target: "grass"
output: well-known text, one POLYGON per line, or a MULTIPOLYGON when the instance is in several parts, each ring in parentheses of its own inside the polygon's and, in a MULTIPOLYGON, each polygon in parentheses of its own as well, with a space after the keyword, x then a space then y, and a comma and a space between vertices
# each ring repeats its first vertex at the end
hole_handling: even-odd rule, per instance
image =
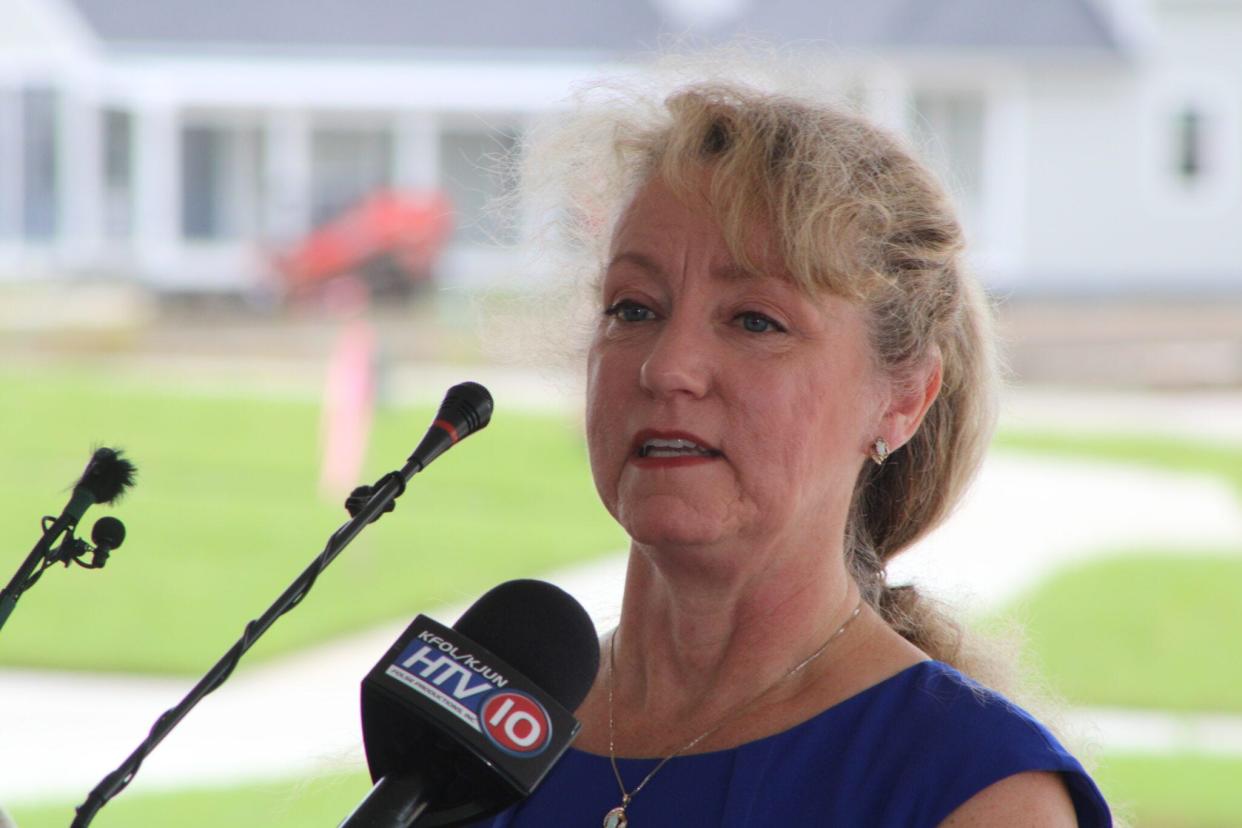
MULTIPOLYGON (((1242 617, 1236 612, 1237 596, 1242 588, 1242 555, 1236 550, 1191 550, 1147 549, 1127 550, 1056 573, 1003 610, 1000 617, 1019 620, 1028 632, 1030 652, 1050 683, 1072 703, 1189 710, 1242 711, 1242 661, 1219 657, 1234 650, 1242 634, 1242 617)), ((1104 461, 1216 476, 1242 494, 1242 447, 1162 437, 1005 431, 996 438, 997 448, 1027 453, 1104 461)))
POLYGON ((1002 430, 997 436, 994 445, 998 448, 1048 456, 1059 456, 1082 460, 1098 460, 1178 471, 1213 475, 1233 486, 1238 495, 1242 497, 1242 446, 1168 437, 1125 434, 1078 434, 1058 432, 1002 430))
MULTIPOLYGON (((262 825, 266 828, 301 828, 305 826, 337 824, 369 791, 369 779, 361 771, 234 787, 150 793, 128 790, 103 809, 92 824, 98 828, 214 828, 221 825, 262 825)), ((1165 756, 1104 755, 1094 776, 1117 815, 1123 815, 1134 828, 1231 828, 1242 823, 1242 758, 1193 755, 1165 756)), ((62 828, 70 822, 76 802, 13 807, 10 811, 21 828, 62 828)))
MULTIPOLYGON (((329 533, 348 517, 342 507, 318 496, 318 405, 305 401, 184 393, 166 384, 138 383, 118 392, 104 377, 60 371, 41 375, 9 370, 0 372, 5 391, 0 403, 0 502, 7 504, 0 526, 5 582, 39 536, 38 516, 60 511, 94 444, 121 445, 140 467, 136 488, 111 511, 125 521, 129 537, 102 571, 52 569, 23 597, 0 636, 0 664, 104 671, 201 674, 320 551, 329 533)), ((502 401, 492 424, 414 479, 394 512, 369 528, 324 572, 303 604, 278 622, 247 658, 247 663, 452 601, 469 600, 500 580, 532 574, 623 547, 623 535, 596 501, 578 429, 557 417, 507 412, 502 401)), ((434 413, 428 410, 380 410, 374 426, 366 483, 403 463, 434 413)), ((89 511, 79 534, 89 537, 90 523, 109 510, 101 507, 89 511)))
POLYGON ((1125 817, 1134 828, 1235 828, 1242 823, 1242 787, 1237 783, 1242 777, 1242 757, 1190 755, 1160 756, 1138 755, 1112 755, 1103 757, 1094 775, 1115 813, 1125 817))
POLYGON ((1135 551, 1061 570, 1009 605, 996 618, 1018 621, 1027 631, 1029 653, 1049 683, 1074 704, 1151 708, 1190 711, 1242 711, 1242 660, 1222 656, 1236 651, 1242 635, 1242 618, 1237 611, 1237 598, 1242 582, 1242 555, 1173 557, 1151 552, 1135 551))
MULTIPOLYGON (((300 828, 336 825, 364 798, 370 788, 370 781, 365 772, 354 772, 223 788, 206 788, 150 793, 130 790, 124 792, 102 809, 91 823, 94 828, 214 828, 228 825, 273 828, 300 828)), ((85 791, 77 801, 48 805, 10 807, 10 813, 20 828, 63 828, 72 821, 75 807, 85 796, 85 791)))

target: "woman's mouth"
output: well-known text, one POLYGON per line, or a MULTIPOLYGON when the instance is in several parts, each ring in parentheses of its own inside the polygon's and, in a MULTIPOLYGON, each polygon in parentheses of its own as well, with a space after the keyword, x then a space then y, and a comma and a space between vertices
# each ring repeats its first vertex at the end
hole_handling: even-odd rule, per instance
POLYGON ((636 434, 634 453, 635 458, 642 466, 663 465, 682 465, 689 462, 698 462, 712 460, 723 456, 722 452, 708 444, 700 438, 685 433, 673 434, 666 432, 659 433, 647 431, 636 434))
POLYGON ((639 447, 638 456, 644 458, 653 457, 712 456, 719 456, 720 452, 712 449, 706 448, 692 441, 680 438, 666 439, 653 438, 644 441, 639 447))

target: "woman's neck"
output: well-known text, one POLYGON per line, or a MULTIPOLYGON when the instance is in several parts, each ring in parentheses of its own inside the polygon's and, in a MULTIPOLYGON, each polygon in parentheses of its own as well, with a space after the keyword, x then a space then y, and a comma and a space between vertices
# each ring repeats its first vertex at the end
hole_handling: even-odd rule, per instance
MULTIPOLYGON (((849 618, 860 600, 857 587, 846 573, 840 550, 754 557, 767 562, 763 571, 750 572, 743 566, 681 566, 677 551, 636 548, 632 548, 621 623, 609 648, 615 647, 615 672, 608 673, 617 707, 652 723, 688 723, 691 728, 729 716, 758 696, 765 704, 797 690, 796 685, 819 671, 806 668, 794 680, 789 671, 820 648, 849 618)), ((834 661, 831 645, 816 661, 834 661)), ((721 555, 746 555, 745 551, 729 550, 721 555)), ((696 560, 704 560, 702 550, 696 550, 696 560)))

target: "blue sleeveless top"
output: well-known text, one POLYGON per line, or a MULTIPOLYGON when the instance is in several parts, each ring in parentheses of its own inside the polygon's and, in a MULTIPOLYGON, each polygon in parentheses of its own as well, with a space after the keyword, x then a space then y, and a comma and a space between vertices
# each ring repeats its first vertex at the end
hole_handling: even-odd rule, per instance
MULTIPOLYGON (((993 783, 1024 771, 1058 771, 1063 777, 1082 827, 1111 826, 1108 804, 1080 764, 1028 713, 941 662, 927 661, 912 666, 784 732, 725 750, 674 758, 637 794, 626 811, 634 828, 792 826, 936 826, 968 799, 993 783)), ((607 757, 570 749, 530 799, 479 825, 493 828, 600 827, 608 810, 620 804, 620 794, 607 757)), ((658 759, 618 759, 618 768, 629 791, 657 765, 658 759)))

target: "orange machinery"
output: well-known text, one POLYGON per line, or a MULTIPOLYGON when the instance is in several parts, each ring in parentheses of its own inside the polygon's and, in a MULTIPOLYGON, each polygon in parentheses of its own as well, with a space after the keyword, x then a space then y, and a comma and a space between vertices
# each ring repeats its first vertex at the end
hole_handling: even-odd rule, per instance
POLYGON ((352 274, 363 277, 375 291, 407 291, 416 284, 430 280, 433 269, 453 229, 450 202, 441 192, 404 192, 381 190, 373 193, 335 218, 320 226, 283 253, 274 257, 274 266, 287 295, 297 297, 314 293, 339 276, 352 274))

